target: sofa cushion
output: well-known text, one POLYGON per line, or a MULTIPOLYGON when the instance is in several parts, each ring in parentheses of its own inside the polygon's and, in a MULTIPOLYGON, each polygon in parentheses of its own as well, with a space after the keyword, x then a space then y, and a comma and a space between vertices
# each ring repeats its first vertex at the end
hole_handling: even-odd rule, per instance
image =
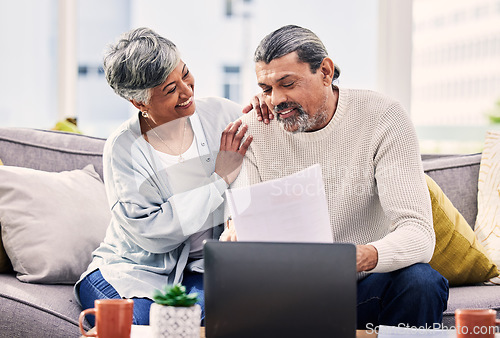
MULTIPOLYGON (((78 323, 78 319, 81 309, 74 298, 73 285, 51 285, 22 283, 12 274, 0 274, 0 337, 21 337, 25 338, 38 337, 79 337, 80 333, 78 323)), ((86 320, 83 325, 88 329, 86 320)))
MULTIPOLYGON (((500 132, 496 131, 491 131, 487 133, 483 153, 480 165, 480 169, 478 183, 478 213, 475 228, 475 232, 478 238, 484 246, 490 256, 496 264, 500 264, 500 132)), ((495 282, 500 284, 500 279, 496 279, 495 282)))
MULTIPOLYGON (((0 273, 2 273, 12 271, 12 267, 10 263, 10 261, 5 251, 3 244, 3 242, 0 235, 0 273)), ((3 163, 0 158, 0 166, 4 164, 3 163)), ((1 228, 1 223, 0 226, 1 228)))
POLYGON ((432 178, 426 175, 426 179, 431 199, 434 228, 436 235, 436 243, 435 250, 430 265, 448 279, 450 286, 454 286, 466 284, 472 284, 485 281, 499 274, 497 267, 489 257, 484 249, 477 239, 472 229, 466 221, 432 178))
POLYGON ((1 232, 5 249, 20 280, 27 282, 52 283, 75 283, 90 263, 92 251, 98 246, 104 237, 110 218, 110 213, 103 183, 91 164, 83 169, 54 173, 20 167, 0 166, 0 212, 1 232))
POLYGON ((423 166, 426 173, 441 187, 443 191, 452 203, 463 216, 469 225, 473 227, 475 223, 477 212, 477 191, 478 177, 481 158, 481 154, 474 154, 470 155, 450 155, 423 159, 423 166), (461 179, 457 185, 457 178, 461 179))
POLYGON ((443 315, 443 325, 446 327, 451 328, 455 326, 455 322, 454 313, 456 309, 464 308, 493 309, 497 311, 497 318, 500 318, 500 286, 493 286, 475 285, 473 286, 463 286, 450 288, 449 295, 449 299, 446 310, 443 315))

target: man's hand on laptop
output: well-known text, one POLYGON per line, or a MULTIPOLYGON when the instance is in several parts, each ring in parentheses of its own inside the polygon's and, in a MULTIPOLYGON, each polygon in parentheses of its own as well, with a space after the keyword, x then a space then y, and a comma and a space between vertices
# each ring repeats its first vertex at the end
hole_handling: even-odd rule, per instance
POLYGON ((227 220, 225 229, 221 235, 219 239, 221 241, 237 241, 236 231, 235 230, 233 221, 231 218, 227 220))
POLYGON ((377 265, 378 261, 378 252, 376 248, 372 245, 356 245, 356 262, 357 272, 366 271, 373 269, 377 265))

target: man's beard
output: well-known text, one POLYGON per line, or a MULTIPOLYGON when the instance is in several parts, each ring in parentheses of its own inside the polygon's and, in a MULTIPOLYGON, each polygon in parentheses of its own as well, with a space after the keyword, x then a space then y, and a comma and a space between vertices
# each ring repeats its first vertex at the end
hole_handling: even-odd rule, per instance
POLYGON ((316 127, 323 124, 326 121, 327 117, 326 111, 319 111, 313 116, 309 116, 305 111, 301 105, 297 103, 288 102, 284 102, 274 107, 274 112, 277 117, 278 122, 282 123, 284 129, 293 133, 305 132, 313 130, 316 127), (291 116, 286 118, 282 118, 278 112, 288 109, 295 109, 297 113, 291 116), (292 129, 297 128, 296 131, 292 129))

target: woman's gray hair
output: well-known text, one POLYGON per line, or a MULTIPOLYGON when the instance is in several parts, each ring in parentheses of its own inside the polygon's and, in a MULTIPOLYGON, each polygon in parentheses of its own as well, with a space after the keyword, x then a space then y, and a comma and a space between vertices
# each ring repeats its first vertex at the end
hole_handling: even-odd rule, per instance
POLYGON ((128 100, 134 100, 148 104, 151 96, 151 89, 163 83, 171 72, 173 71, 180 61, 180 54, 175 44, 148 28, 138 28, 123 34, 117 43, 109 47, 105 54, 103 63, 106 78, 109 84, 118 95, 128 100))
MULTIPOLYGON (((268 64, 273 60, 284 56, 290 53, 297 52, 300 61, 309 64, 312 72, 315 73, 319 68, 324 58, 328 57, 328 53, 324 45, 317 35, 308 29, 293 25, 287 25, 276 30, 265 37, 258 46, 254 54, 254 62, 264 62, 268 64)), ((335 64, 335 71, 333 80, 336 80, 340 75, 340 69, 335 64)))

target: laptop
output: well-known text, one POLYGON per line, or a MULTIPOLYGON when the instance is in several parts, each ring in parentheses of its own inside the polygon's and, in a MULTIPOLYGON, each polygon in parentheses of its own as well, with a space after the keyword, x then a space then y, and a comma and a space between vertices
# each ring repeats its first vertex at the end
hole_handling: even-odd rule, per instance
POLYGON ((349 338, 356 336, 356 250, 353 244, 249 242, 229 242, 207 241, 204 246, 204 283, 206 336, 210 338, 221 337, 331 337, 349 338))

